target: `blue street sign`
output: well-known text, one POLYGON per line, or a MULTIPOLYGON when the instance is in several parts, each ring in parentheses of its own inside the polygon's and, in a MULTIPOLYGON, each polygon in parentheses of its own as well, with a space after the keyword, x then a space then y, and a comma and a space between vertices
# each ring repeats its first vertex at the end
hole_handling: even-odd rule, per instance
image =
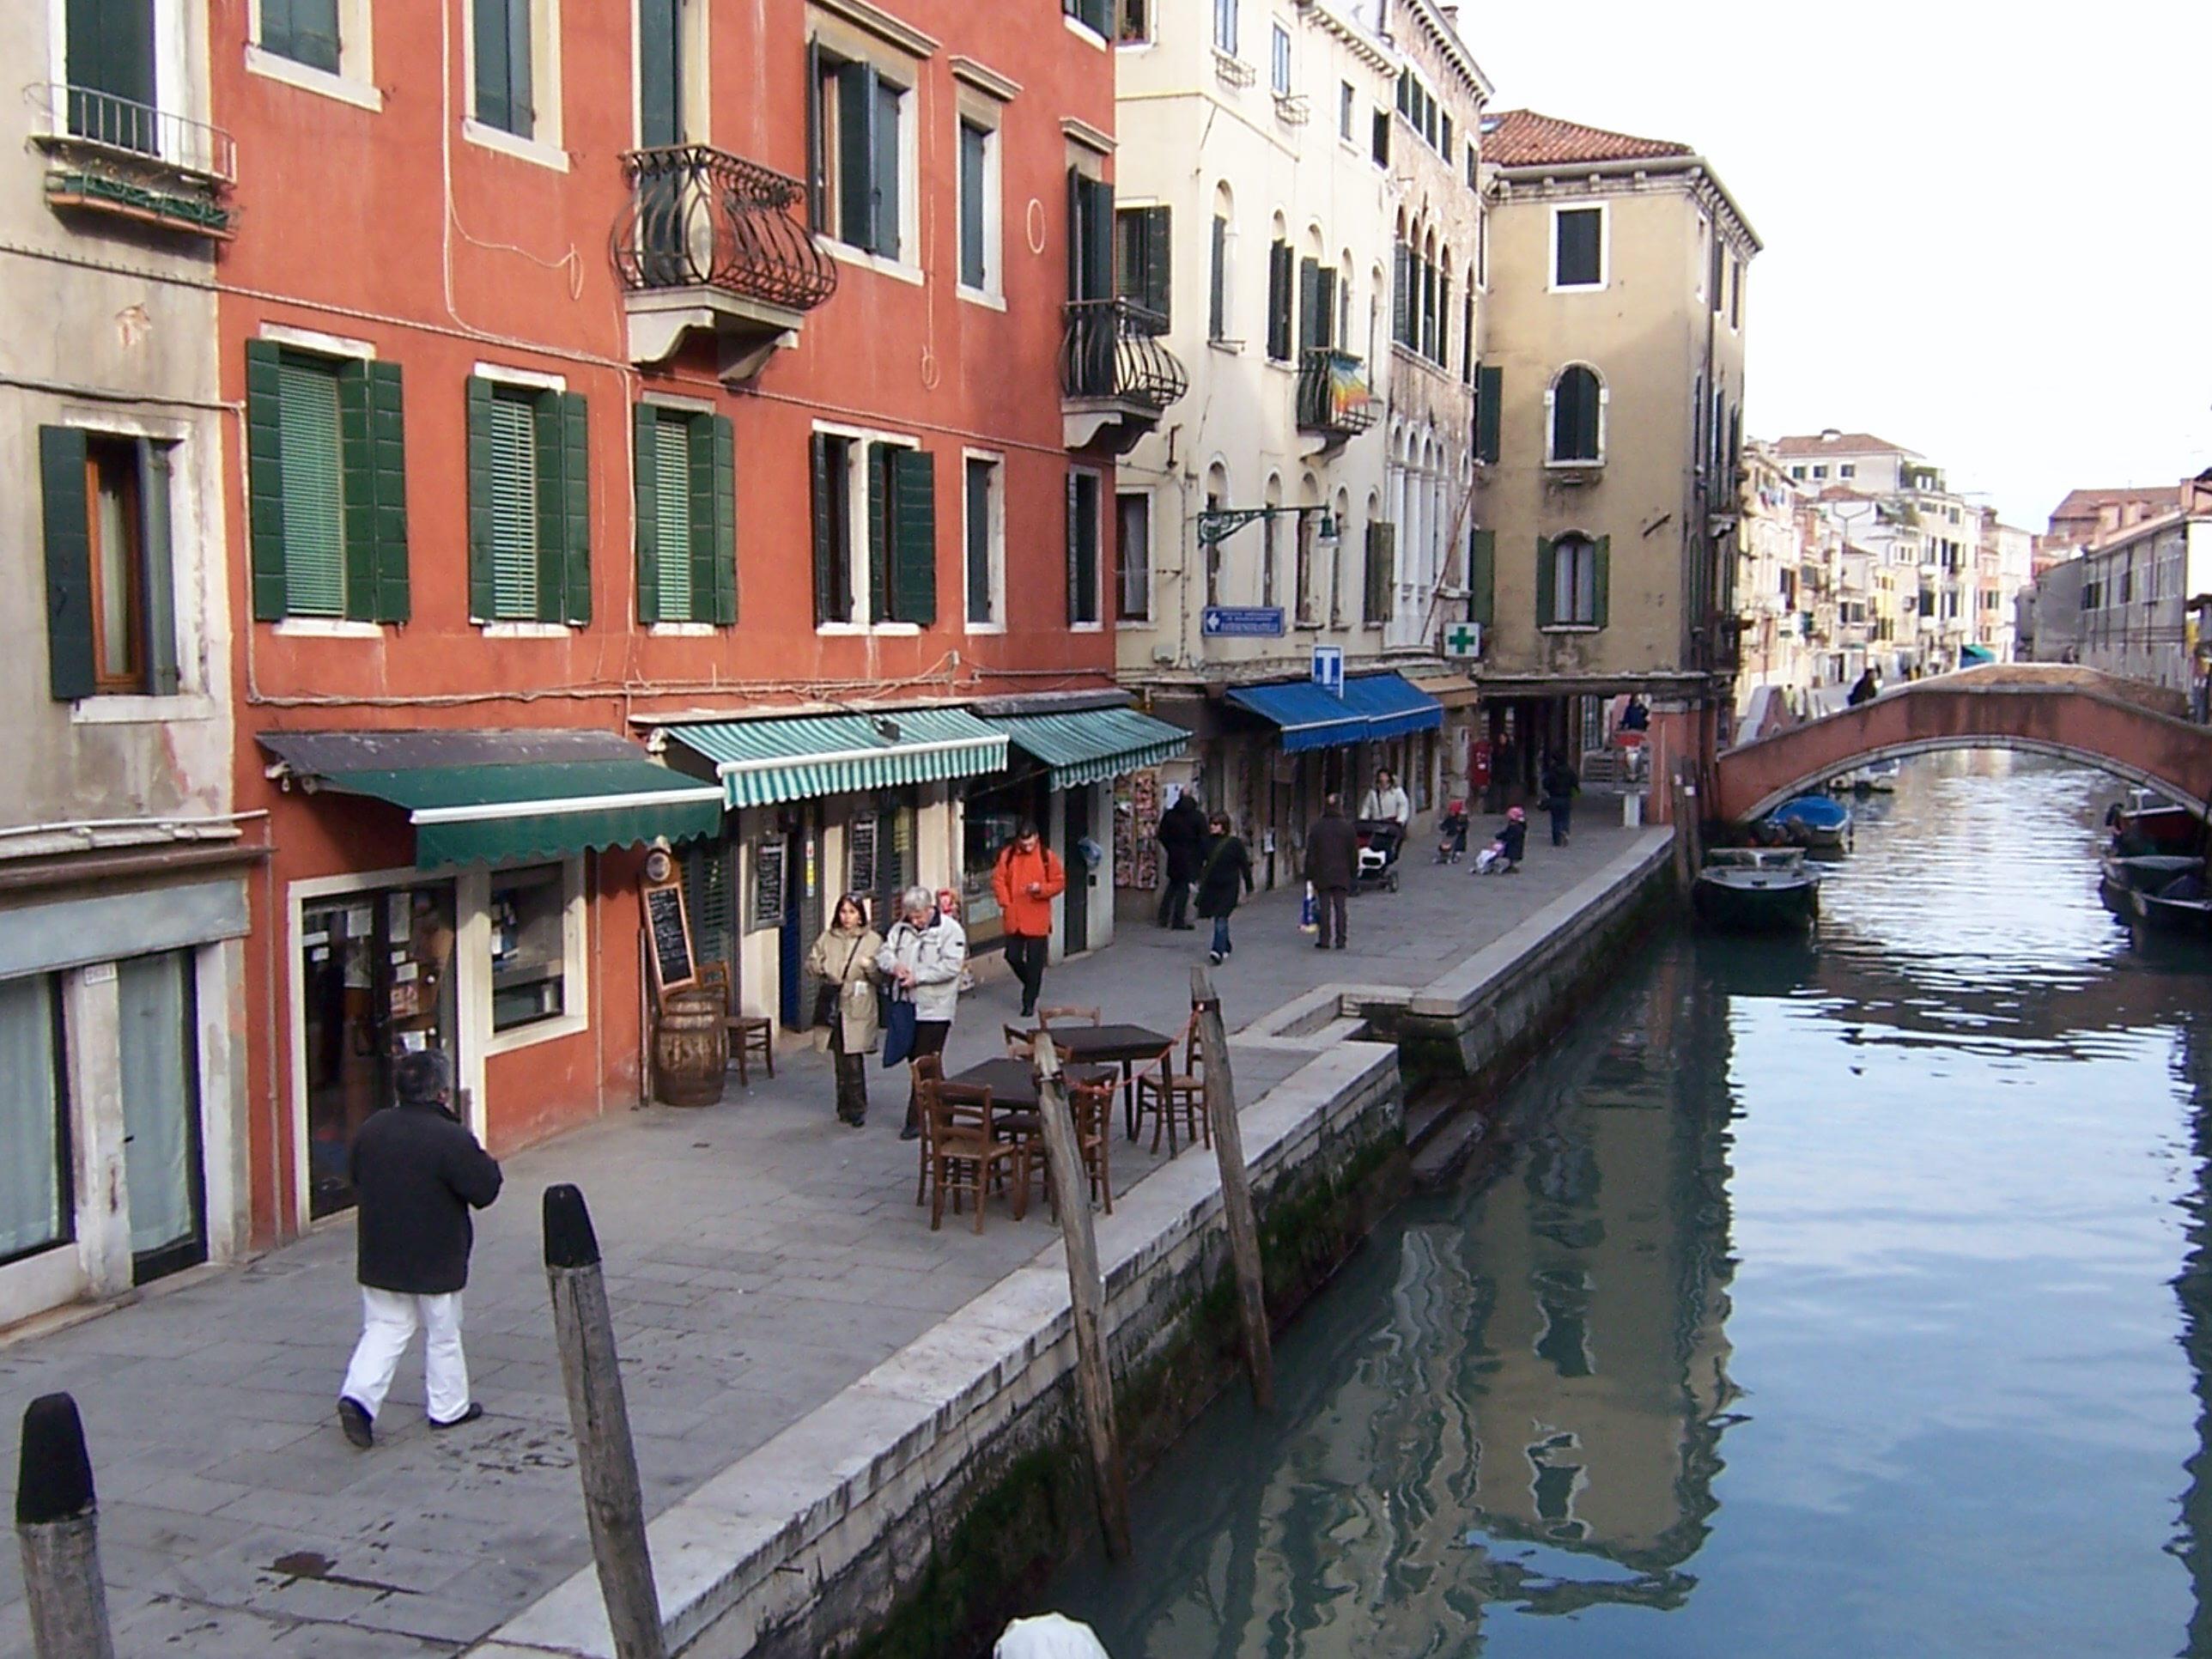
POLYGON ((1280 637, 1285 632, 1285 610, 1281 607, 1236 607, 1208 606, 1202 609, 1201 630, 1206 637, 1280 637))
POLYGON ((1340 647, 1316 645, 1313 648, 1311 676, 1313 684, 1323 690, 1340 697, 1344 690, 1344 653, 1340 647))

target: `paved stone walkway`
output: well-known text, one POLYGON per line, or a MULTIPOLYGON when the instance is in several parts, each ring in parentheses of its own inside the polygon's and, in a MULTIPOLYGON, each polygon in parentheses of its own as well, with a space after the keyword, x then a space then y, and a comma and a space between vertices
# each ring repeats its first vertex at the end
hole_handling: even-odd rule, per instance
MULTIPOLYGON (((913 1200, 915 1149, 896 1140, 904 1074, 872 1073, 874 1110, 864 1132, 836 1125, 826 1062, 804 1054, 712 1109, 630 1111, 508 1160, 507 1196, 482 1218, 465 1324, 472 1379, 489 1414, 479 1425, 434 1438, 422 1425, 419 1349, 387 1403, 374 1452, 354 1452, 333 1425, 333 1395, 358 1325, 349 1225, 341 1223, 235 1271, 211 1274, 63 1330, 0 1345, 0 1462, 12 1483, 21 1407, 37 1394, 68 1389, 84 1411, 101 1498, 101 1538, 119 1654, 312 1655, 319 1659, 455 1653, 588 1562, 539 1252, 538 1194, 560 1180, 584 1186, 602 1239, 649 1511, 658 1511, 795 1421, 1037 1253, 1054 1237, 1042 1202, 1018 1224, 994 1203, 980 1237, 962 1220, 933 1235, 913 1200)), ((1522 876, 1474 881, 1409 848, 1402 892, 1354 898, 1349 951, 1319 954, 1298 931, 1293 893, 1263 895, 1236 917, 1237 952, 1215 975, 1232 1026, 1241 1026, 1323 983, 1422 985, 1499 936, 1627 848, 1613 801, 1598 797, 1571 848, 1554 852, 1538 825, 1522 876)), ((1178 1030, 1207 933, 1163 933, 1139 919, 1109 949, 1049 973, 1045 1000, 1101 1004, 1109 1018, 1178 1030)), ((1000 1051, 1000 1027, 1018 1013, 1016 988, 1004 979, 964 998, 947 1060, 954 1069, 1000 1051)), ((15 1553, 0 1551, 0 1655, 29 1655, 15 1553)), ((1238 1086, 1248 1103, 1289 1072, 1288 1056, 1255 1047, 1237 1053, 1238 1086)), ((1118 1140, 1115 1185, 1123 1191, 1158 1162, 1118 1140)))

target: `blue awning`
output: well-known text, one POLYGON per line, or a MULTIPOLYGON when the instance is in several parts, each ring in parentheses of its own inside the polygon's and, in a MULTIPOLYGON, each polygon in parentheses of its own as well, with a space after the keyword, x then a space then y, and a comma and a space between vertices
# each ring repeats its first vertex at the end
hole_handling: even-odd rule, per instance
POLYGON ((1348 678, 1341 699, 1308 681, 1233 688, 1226 695, 1231 702, 1276 724, 1282 730, 1282 749, 1291 753, 1382 739, 1442 726, 1443 706, 1395 673, 1348 678))
POLYGON ((1379 740, 1442 727, 1444 712, 1442 703, 1395 672, 1346 678, 1344 700, 1346 706, 1365 716, 1370 722, 1369 740, 1379 740))

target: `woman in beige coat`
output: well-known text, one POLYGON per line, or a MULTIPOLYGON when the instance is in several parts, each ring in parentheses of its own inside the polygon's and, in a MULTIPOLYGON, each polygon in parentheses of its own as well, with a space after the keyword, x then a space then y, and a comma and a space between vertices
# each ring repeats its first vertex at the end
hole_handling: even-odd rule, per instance
POLYGON ((883 939, 867 925, 864 900, 855 893, 839 899, 831 922, 813 945, 805 968, 820 983, 836 1074, 836 1109, 840 1120, 850 1127, 862 1127, 866 1109, 866 1058, 878 1042, 878 1024, 875 975, 883 939))

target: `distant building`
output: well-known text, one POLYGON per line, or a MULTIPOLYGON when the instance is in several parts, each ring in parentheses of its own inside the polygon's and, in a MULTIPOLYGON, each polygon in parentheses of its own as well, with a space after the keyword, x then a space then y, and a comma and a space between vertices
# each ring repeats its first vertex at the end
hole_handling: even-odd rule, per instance
POLYGON ((2085 547, 2095 544, 2148 520, 2176 511, 2179 505, 2179 486, 2072 489, 2051 514, 2045 539, 2049 544, 2085 547))
MULTIPOLYGON (((2098 541, 2077 559, 2045 574, 2045 584, 2064 573, 2078 572, 2077 621, 2069 642, 2074 655, 2061 659, 2195 696, 2202 678, 2191 599, 2212 592, 2212 477, 2169 492, 2181 506, 2098 541)), ((2038 622, 2039 649, 2048 649, 2040 616, 2038 622)))

